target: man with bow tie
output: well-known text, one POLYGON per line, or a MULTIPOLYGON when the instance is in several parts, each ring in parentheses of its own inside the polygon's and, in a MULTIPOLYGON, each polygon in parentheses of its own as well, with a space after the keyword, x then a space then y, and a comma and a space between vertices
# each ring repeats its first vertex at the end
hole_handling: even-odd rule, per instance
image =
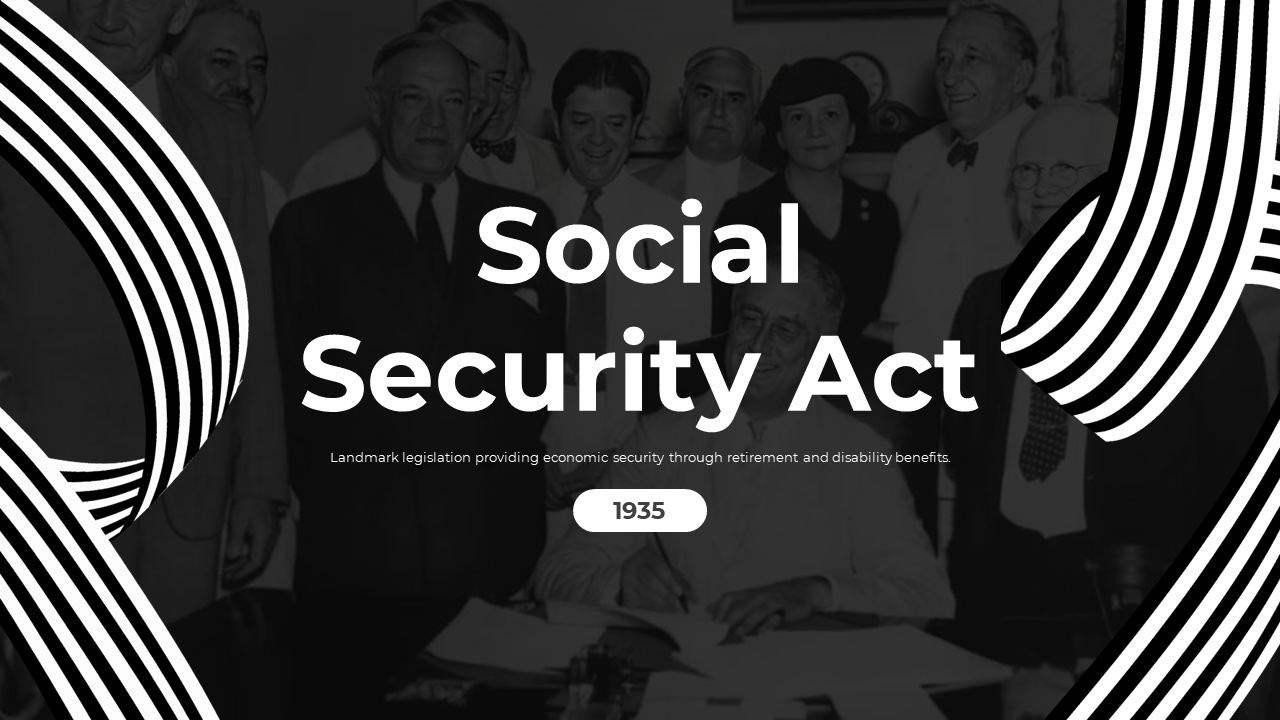
POLYGON ((936 45, 935 86, 948 120, 905 144, 895 160, 888 189, 902 223, 902 238, 881 319, 891 325, 895 350, 930 355, 939 351, 965 287, 978 274, 1010 263, 1018 248, 1010 220, 1007 189, 1009 163, 1016 138, 1033 112, 1024 102, 1034 74, 1037 55, 1035 40, 1023 21, 1002 7, 988 3, 964 8, 948 21, 936 45))
MULTIPOLYGON (((966 6, 949 19, 936 43, 934 81, 948 120, 905 143, 894 162, 887 192, 897 207, 902 232, 880 320, 866 332, 893 345, 896 352, 913 352, 928 357, 940 351, 966 287, 977 275, 1010 263, 1018 251, 1011 215, 1008 171, 1016 138, 1034 111, 1024 102, 1035 72, 1036 42, 1023 21, 998 4, 986 3, 966 6)), ((954 492, 933 464, 915 463, 904 469, 923 507, 933 506, 935 494, 943 499, 937 514, 937 533, 944 544, 948 532, 949 498, 954 492)), ((895 440, 902 452, 925 453, 938 449, 939 413, 924 411, 908 415, 895 440)), ((923 392, 934 392, 941 380, 937 373, 927 373, 918 378, 923 392)))
POLYGON ((507 71, 495 110, 478 135, 464 152, 460 166, 470 176, 493 184, 533 194, 558 181, 563 170, 556 150, 552 143, 527 133, 518 126, 520 103, 530 87, 532 76, 526 44, 514 27, 508 25, 509 36, 507 71))

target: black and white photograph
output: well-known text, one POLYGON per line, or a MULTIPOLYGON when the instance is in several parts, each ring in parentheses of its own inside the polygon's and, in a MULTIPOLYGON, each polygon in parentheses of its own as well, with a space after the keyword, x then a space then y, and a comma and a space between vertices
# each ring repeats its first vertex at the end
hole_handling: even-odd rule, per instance
POLYGON ((4 0, 0 26, 0 512, 0 717, 445 718, 589 720, 890 718, 1035 720, 1113 715, 1163 647, 1212 648, 1210 670, 1180 655, 1177 673, 1129 711, 1184 716, 1194 707, 1239 720, 1280 717, 1269 660, 1274 607, 1271 434, 1280 372, 1280 224, 1274 154, 1278 120, 1257 111, 1280 94, 1267 74, 1267 7, 1219 8, 1184 0, 1160 8, 1135 0, 133 0, 4 0), (1226 571, 1241 572, 1208 624, 1192 610, 1226 571))

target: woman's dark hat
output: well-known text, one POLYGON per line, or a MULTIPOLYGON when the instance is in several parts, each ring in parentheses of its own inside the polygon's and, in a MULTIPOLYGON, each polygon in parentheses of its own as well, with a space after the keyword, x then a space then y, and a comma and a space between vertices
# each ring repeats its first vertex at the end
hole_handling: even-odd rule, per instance
POLYGON ((764 125, 770 136, 780 128, 780 112, 782 107, 803 103, 828 94, 843 95, 855 127, 865 129, 869 102, 869 94, 860 79, 847 67, 836 60, 825 58, 808 58, 780 68, 765 95, 758 112, 758 118, 764 125))

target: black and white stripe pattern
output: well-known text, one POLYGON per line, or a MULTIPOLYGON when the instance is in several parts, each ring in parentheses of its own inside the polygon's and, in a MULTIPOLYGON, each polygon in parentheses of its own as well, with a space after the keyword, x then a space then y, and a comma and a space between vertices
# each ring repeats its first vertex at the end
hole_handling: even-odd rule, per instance
POLYGON ((62 717, 83 718, 98 717, 211 718, 216 716, 190 668, 127 569, 62 476, 52 471, 52 463, 9 417, 0 412, 0 593, 5 629, 40 684, 46 702, 62 717))
POLYGON ((1002 349, 1038 384, 1105 440, 1124 439, 1149 424, 1182 389, 1217 339, 1245 285, 1263 277, 1249 269, 1262 248, 1263 229, 1280 219, 1266 214, 1275 167, 1276 117, 1280 102, 1275 76, 1267 84, 1269 4, 1251 0, 1239 3, 1180 0, 1176 2, 1130 2, 1130 28, 1142 28, 1130 37, 1126 103, 1109 174, 1081 191, 1015 262, 1005 281, 1005 296, 1011 299, 1003 324, 1002 349))
POLYGON ((216 205, 183 153, 141 103, 79 44, 26 0, 0 0, 0 153, 36 187, 76 234, 109 286, 130 335, 145 394, 148 452, 134 462, 107 464, 70 463, 46 458, 10 418, 0 413, 0 599, 5 629, 24 653, 48 700, 74 716, 214 717, 213 711, 183 658, 107 541, 143 513, 180 473, 222 417, 241 378, 248 337, 246 290, 232 241, 216 205))
MULTIPOLYGON (((1263 0, 1234 2, 1130 0, 1124 119, 1108 174, 1079 192, 1037 236, 1006 275, 1002 348, 1031 378, 1106 441, 1126 438, 1149 424, 1183 388, 1216 341, 1247 283, 1280 287, 1279 202, 1275 152, 1280 111, 1280 12, 1263 0)), ((1149 599, 1053 714, 1054 718, 1231 717, 1276 649, 1280 598, 1280 485, 1278 414, 1275 408, 1218 506, 1149 599)))

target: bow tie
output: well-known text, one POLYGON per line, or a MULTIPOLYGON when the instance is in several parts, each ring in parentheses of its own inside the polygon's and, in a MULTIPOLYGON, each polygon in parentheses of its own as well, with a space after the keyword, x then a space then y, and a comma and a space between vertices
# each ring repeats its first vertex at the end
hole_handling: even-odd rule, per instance
POLYGON ((486 158, 489 154, 493 154, 502 162, 508 164, 512 163, 514 159, 516 148, 516 139, 514 136, 500 142, 492 143, 481 140, 476 140, 472 142, 472 148, 481 159, 486 158))
POLYGON ((962 140, 957 140, 950 150, 947 157, 948 164, 953 167, 962 161, 966 163, 964 169, 967 170, 973 166, 976 160, 979 148, 978 142, 967 143, 962 140))

